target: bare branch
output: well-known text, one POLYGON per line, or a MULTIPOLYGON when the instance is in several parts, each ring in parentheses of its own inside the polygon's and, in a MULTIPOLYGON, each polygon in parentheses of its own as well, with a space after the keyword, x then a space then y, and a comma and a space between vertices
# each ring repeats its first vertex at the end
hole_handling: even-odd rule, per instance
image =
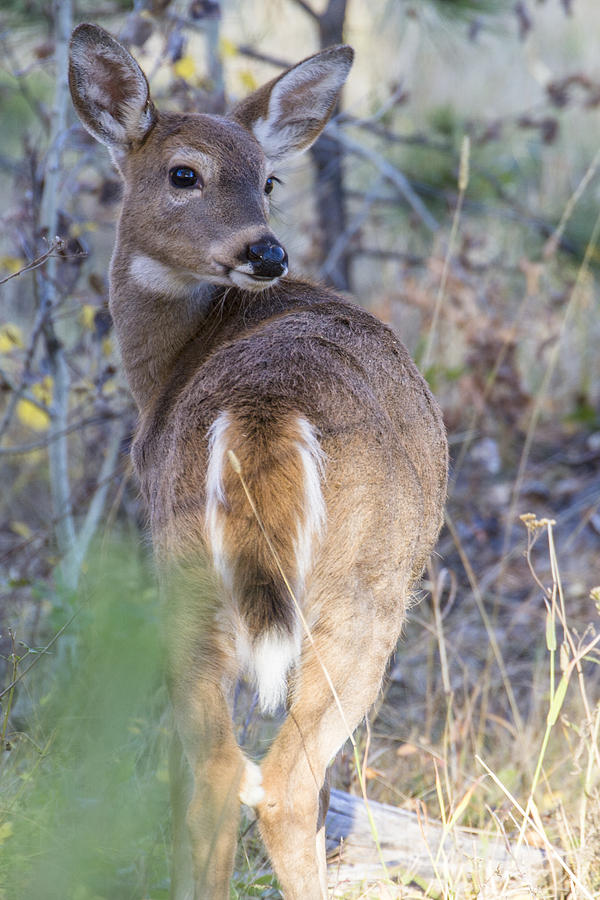
POLYGON ((63 239, 59 237, 55 237, 47 251, 30 262, 17 271, 6 277, 0 280, 0 285, 4 284, 13 278, 17 277, 29 271, 36 269, 48 260, 52 256, 62 251, 65 247, 65 243, 63 239))
POLYGON ((70 626, 81 610, 77 608, 64 625, 58 630, 45 647, 40 650, 34 652, 34 659, 26 668, 20 671, 16 678, 3 689, 0 692, 0 700, 12 690, 52 647, 60 637, 70 626))
POLYGON ((247 57, 273 66, 277 68, 285 69, 291 67, 291 62, 286 60, 263 53, 256 50, 249 45, 237 45, 237 52, 247 57))
POLYGON ((71 424, 62 431, 54 431, 42 439, 25 444, 0 448, 0 457, 14 455, 22 455, 42 449, 48 448, 51 443, 64 437, 88 427, 99 425, 111 420, 116 419, 121 417, 121 413, 108 413, 98 416, 93 416, 71 424))
POLYGON ((321 17, 310 5, 306 0, 294 0, 297 6, 299 6, 303 11, 317 22, 320 22, 321 17))
POLYGON ((95 491, 89 506, 82 526, 73 544, 61 565, 62 574, 66 584, 75 590, 79 580, 82 565, 90 543, 95 534, 105 506, 107 494, 118 465, 118 455, 125 432, 126 422, 120 421, 113 429, 99 475, 95 491))
POLYGON ((368 160, 384 177, 395 185, 399 192, 427 228, 434 233, 439 229, 438 222, 429 211, 423 202, 413 189, 405 175, 391 164, 380 154, 357 141, 346 134, 334 123, 330 121, 325 131, 351 152, 368 160))
POLYGON ((344 253, 349 243, 369 216, 372 206, 376 199, 384 177, 380 177, 364 197, 361 207, 342 234, 340 234, 329 252, 327 257, 319 270, 319 277, 326 277, 332 273, 340 258, 344 253))

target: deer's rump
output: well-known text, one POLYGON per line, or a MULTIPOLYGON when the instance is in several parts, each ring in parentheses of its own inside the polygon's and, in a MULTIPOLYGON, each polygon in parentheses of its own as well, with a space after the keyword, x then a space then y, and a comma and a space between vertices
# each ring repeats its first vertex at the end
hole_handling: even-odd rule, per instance
POLYGON ((263 709, 272 710, 284 699, 289 672, 299 660, 303 635, 298 606, 308 613, 310 592, 324 603, 328 580, 337 578, 334 572, 320 571, 319 558, 341 558, 341 567, 363 572, 362 594, 368 599, 372 582, 397 571, 399 596, 420 573, 429 545, 422 523, 432 521, 431 509, 441 509, 445 472, 432 470, 432 434, 443 445, 443 431, 426 387, 396 336, 363 310, 331 299, 319 305, 297 308, 252 325, 249 333, 217 346, 191 373, 170 410, 160 409, 160 425, 142 432, 136 443, 136 453, 145 455, 140 477, 151 471, 147 492, 156 546, 165 545, 169 558, 203 550, 218 577, 219 588, 229 600, 218 607, 232 610, 224 626, 233 632, 238 663, 255 681, 263 709), (386 563, 371 571, 369 560, 382 557, 372 550, 383 542, 387 546, 386 563), (204 440, 204 454, 198 455, 199 432, 204 440), (337 546, 327 546, 328 534, 334 534, 337 546))

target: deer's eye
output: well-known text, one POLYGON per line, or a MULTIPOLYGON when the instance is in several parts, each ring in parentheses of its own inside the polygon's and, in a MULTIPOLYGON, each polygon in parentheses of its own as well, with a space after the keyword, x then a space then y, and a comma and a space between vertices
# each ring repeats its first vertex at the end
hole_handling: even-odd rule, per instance
POLYGON ((200 176, 191 168, 184 166, 179 166, 172 168, 169 172, 169 178, 172 185, 177 188, 193 188, 201 184, 200 176))
POLYGON ((274 176, 270 176, 266 181, 264 190, 267 195, 271 194, 273 190, 275 182, 281 183, 280 179, 274 176))

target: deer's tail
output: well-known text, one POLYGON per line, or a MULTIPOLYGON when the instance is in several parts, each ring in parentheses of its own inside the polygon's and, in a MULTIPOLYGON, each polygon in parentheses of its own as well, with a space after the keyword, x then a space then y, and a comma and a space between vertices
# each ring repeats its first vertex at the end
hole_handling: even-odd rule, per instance
POLYGON ((262 710, 273 711, 285 697, 288 672, 299 657, 302 631, 296 603, 301 604, 306 582, 313 564, 314 555, 325 526, 325 507, 322 486, 325 459, 313 426, 300 414, 287 414, 258 421, 239 412, 222 411, 209 431, 209 458, 207 470, 206 536, 214 567, 239 611, 243 634, 238 635, 238 653, 256 684, 262 710))

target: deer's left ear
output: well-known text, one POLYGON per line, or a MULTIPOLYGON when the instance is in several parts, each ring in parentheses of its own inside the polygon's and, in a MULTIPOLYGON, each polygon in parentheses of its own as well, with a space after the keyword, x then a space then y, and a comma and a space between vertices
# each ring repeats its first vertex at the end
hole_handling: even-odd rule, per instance
POLYGON ((308 58, 287 70, 277 78, 263 86, 237 105, 230 115, 253 132, 259 141, 271 165, 305 150, 316 140, 332 113, 353 61, 353 51, 351 47, 344 45, 329 48, 308 58))

